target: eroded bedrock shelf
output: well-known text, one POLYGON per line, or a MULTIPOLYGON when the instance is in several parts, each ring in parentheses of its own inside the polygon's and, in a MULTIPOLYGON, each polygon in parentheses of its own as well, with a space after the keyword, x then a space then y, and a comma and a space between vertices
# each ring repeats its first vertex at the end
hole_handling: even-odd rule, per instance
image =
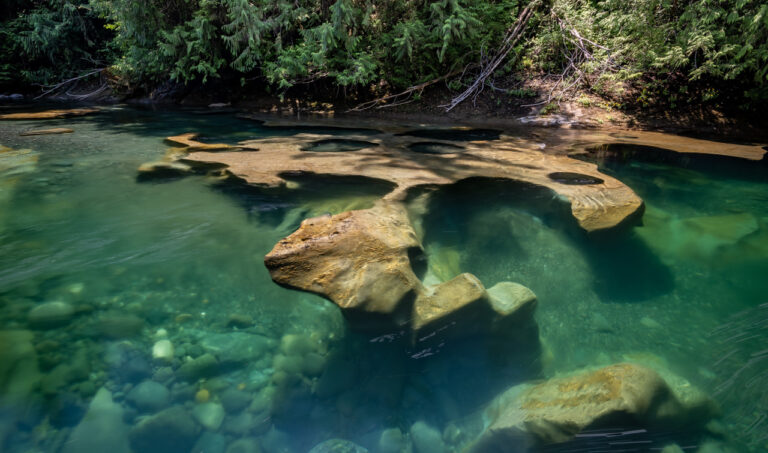
POLYGON ((283 175, 302 173, 334 176, 362 176, 395 183, 395 189, 384 197, 388 200, 403 200, 411 189, 422 186, 437 186, 477 177, 515 180, 549 188, 570 202, 572 214, 585 231, 613 228, 642 210, 642 200, 622 182, 600 172, 596 164, 572 158, 566 155, 545 153, 535 142, 502 134, 498 140, 453 141, 432 139, 428 153, 421 149, 424 138, 383 132, 375 135, 328 135, 304 133, 286 137, 274 137, 242 142, 236 145, 208 144, 197 142, 193 133, 168 139, 176 145, 186 146, 188 154, 180 158, 186 164, 216 164, 225 166, 230 174, 250 184, 271 187, 286 185, 283 175), (330 142, 335 143, 362 143, 366 146, 355 149, 325 147, 322 152, 306 152, 330 142), (596 182, 586 185, 551 177, 551 174, 579 174, 581 179, 596 182))

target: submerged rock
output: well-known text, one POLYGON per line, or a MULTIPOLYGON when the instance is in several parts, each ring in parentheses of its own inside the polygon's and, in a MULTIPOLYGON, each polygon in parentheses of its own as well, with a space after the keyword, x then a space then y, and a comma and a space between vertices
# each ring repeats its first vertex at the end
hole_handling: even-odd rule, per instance
POLYGON ((252 438, 241 438, 243 439, 238 439, 232 442, 227 449, 225 453, 261 453, 262 451, 256 439, 252 438))
POLYGON ((524 384, 513 387, 496 398, 485 412, 488 426, 469 451, 478 453, 519 451, 524 453, 532 445, 565 442, 585 429, 635 423, 641 426, 690 427, 703 424, 714 415, 714 407, 711 401, 688 397, 674 390, 678 385, 668 383, 654 370, 637 364, 622 363, 595 370, 582 371, 563 377, 552 379, 537 385, 524 384))
POLYGON ((157 341, 153 346, 152 351, 152 356, 154 360, 164 361, 168 362, 173 360, 174 356, 174 349, 173 345, 170 340, 165 339, 157 341))
POLYGON ((511 283, 499 284, 490 295, 479 280, 471 274, 462 274, 447 282, 430 287, 424 286, 411 268, 411 258, 421 254, 421 247, 404 208, 396 203, 379 203, 374 208, 305 220, 297 231, 279 242, 264 260, 274 281, 282 285, 323 295, 339 306, 354 328, 384 331, 406 327, 412 330, 411 338, 414 342, 427 340, 437 334, 454 336, 491 333, 496 325, 508 327, 515 322, 525 322, 535 325, 532 315, 536 296, 522 285, 511 283))
POLYGON ((26 136, 47 135, 55 135, 60 134, 73 133, 74 131, 73 129, 65 128, 52 128, 50 129, 44 129, 30 130, 20 133, 21 136, 26 136))
POLYGON ((426 336, 450 327, 454 331, 476 331, 486 326, 485 319, 489 314, 487 293, 481 282, 472 274, 464 273, 447 282, 441 284, 424 293, 419 297, 414 305, 414 313, 412 324, 415 336, 421 341, 426 336))
POLYGON ((218 358, 219 362, 225 365, 236 364, 242 364, 255 362, 269 352, 274 346, 274 340, 264 336, 242 332, 235 332, 216 334, 204 332, 200 332, 200 346, 207 352, 214 355, 218 358))
POLYGON ((350 441, 341 439, 329 439, 314 446, 308 453, 368 453, 368 450, 350 441))
MULTIPOLYGON (((142 419, 131 429, 129 437, 133 451, 145 453, 188 453, 197 440, 199 427, 188 413, 181 407, 175 406, 152 416, 142 419)), ((100 451, 98 450, 82 450, 86 451, 100 451)))
POLYGON ((411 439, 413 443, 415 453, 447 453, 448 450, 442 439, 441 432, 422 421, 418 421, 411 426, 410 431, 411 439))
POLYGON ((71 320, 75 313, 75 309, 72 305, 65 302, 58 301, 54 301, 37 305, 29 311, 28 320, 31 327, 38 328, 50 328, 65 325, 71 320))
POLYGON ((204 427, 209 430, 214 431, 218 430, 224 420, 225 412, 221 404, 212 402, 207 402, 195 406, 192 412, 195 419, 204 427))
POLYGON ((14 398, 25 398, 40 384, 41 376, 38 366, 38 358, 32 342, 34 336, 32 332, 24 330, 9 330, 0 332, 0 394, 14 398))
POLYGON ((202 378, 212 377, 218 374, 221 370, 219 363, 212 354, 207 353, 199 357, 188 361, 181 365, 177 371, 178 376, 182 379, 189 381, 195 381, 202 378))
POLYGON ((83 419, 74 429, 70 435, 61 453, 101 452, 120 453, 130 453, 128 437, 128 428, 123 421, 123 408, 112 400, 112 394, 103 387, 97 392, 90 405, 88 410, 83 419))
POLYGON ((378 453, 401 453, 407 451, 408 444, 407 439, 399 428, 389 428, 382 431, 378 443, 378 453))
POLYGON ((167 407, 170 403, 171 399, 170 391, 163 385, 154 381, 144 381, 135 387, 127 394, 126 399, 143 412, 156 412, 167 407))

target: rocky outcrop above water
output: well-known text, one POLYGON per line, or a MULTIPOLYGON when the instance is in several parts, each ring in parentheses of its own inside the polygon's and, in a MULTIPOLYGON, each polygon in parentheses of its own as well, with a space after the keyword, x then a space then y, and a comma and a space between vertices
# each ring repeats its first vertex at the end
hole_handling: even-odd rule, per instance
POLYGON ((28 112, 18 113, 0 114, 0 120, 26 120, 49 119, 54 119, 88 115, 99 111, 99 109, 91 108, 79 108, 75 109, 57 109, 38 112, 28 112))
POLYGON ((349 318, 361 318, 360 323, 374 322, 394 326, 408 319, 410 313, 405 305, 414 299, 420 284, 410 265, 409 253, 420 253, 420 246, 403 207, 396 204, 381 204, 374 209, 347 212, 333 216, 325 216, 305 220, 297 231, 279 242, 265 258, 265 263, 274 281, 282 285, 315 293, 327 297, 343 309, 349 318), (398 309, 405 309, 404 313, 398 313, 398 309))
POLYGON ((591 231, 615 227, 641 210, 642 201, 631 189, 619 181, 599 172, 596 165, 565 156, 542 152, 538 146, 515 137, 502 135, 495 139, 450 140, 433 138, 429 146, 445 148, 440 152, 416 152, 414 146, 422 144, 423 139, 415 134, 397 133, 393 131, 370 135, 356 135, 334 136, 308 133, 240 142, 236 145, 206 144, 195 140, 196 134, 187 134, 168 138, 174 145, 186 147, 188 154, 182 158, 183 162, 224 165, 230 174, 250 184, 271 187, 286 186, 285 175, 302 173, 337 176, 361 176, 394 183, 397 187, 384 198, 391 201, 403 200, 409 190, 419 186, 451 184, 467 178, 493 178, 515 180, 548 188, 570 201, 572 213, 582 228, 591 231), (322 152, 311 152, 330 140, 369 144, 368 146, 349 150, 341 148, 322 152), (578 175, 581 181, 591 181, 591 184, 569 184, 550 177, 553 172, 578 175))
POLYGON ((534 445, 564 442, 586 429, 616 426, 662 426, 667 429, 682 426, 691 429, 707 422, 717 412, 714 404, 705 395, 691 387, 690 383, 668 372, 661 374, 645 366, 628 363, 621 363, 594 370, 580 371, 568 376, 554 378, 537 385, 524 384, 513 387, 496 398, 485 412, 487 426, 484 432, 469 450, 474 453, 503 452, 526 452, 534 445))
POLYGON ((286 287, 308 291, 328 298, 341 308, 353 327, 360 329, 384 330, 406 327, 411 330, 413 342, 425 341, 437 333, 448 329, 451 336, 473 335, 494 332, 505 335, 510 324, 535 325, 532 315, 536 299, 532 291, 519 284, 508 282, 498 284, 489 292, 475 276, 465 273, 449 281, 426 287, 413 271, 411 260, 423 253, 403 205, 395 202, 381 202, 371 209, 345 212, 334 216, 324 216, 305 220, 297 231, 279 242, 264 259, 274 281, 286 287))

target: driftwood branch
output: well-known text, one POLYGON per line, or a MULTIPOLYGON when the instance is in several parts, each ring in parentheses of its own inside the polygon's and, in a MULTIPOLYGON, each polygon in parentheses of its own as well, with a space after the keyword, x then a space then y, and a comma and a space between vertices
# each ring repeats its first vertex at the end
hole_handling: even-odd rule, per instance
POLYGON ((439 82, 464 72, 467 68, 463 68, 447 74, 411 87, 399 93, 388 95, 362 103, 347 111, 362 111, 374 108, 378 109, 394 107, 412 102, 414 100, 413 96, 421 94, 425 88, 439 82))
POLYGON ((612 50, 582 36, 577 29, 566 20, 558 16, 556 12, 552 10, 552 16, 561 30, 564 41, 571 46, 569 50, 567 44, 561 51, 566 62, 561 73, 555 76, 558 80, 552 87, 546 98, 540 102, 521 106, 527 107, 551 103, 555 99, 561 99, 567 95, 569 91, 582 82, 589 84, 592 75, 586 74, 581 68, 582 64, 589 61, 596 61, 594 48, 607 52, 607 57, 595 70, 597 76, 607 71, 615 71, 620 67, 614 60, 612 50))
MULTIPOLYGON (((89 77, 96 74, 100 74, 107 68, 100 68, 77 77, 71 78, 49 87, 50 88, 38 96, 33 99, 37 100, 57 91, 65 88, 74 83, 78 82, 82 79, 89 77)), ((101 87, 97 92, 104 91, 101 87)), ((74 97, 78 97, 78 95, 69 95, 74 97)), ((89 96, 94 94, 92 92, 89 96)), ((102 84, 102 86, 106 84, 102 84)))
POLYGON ((490 61, 482 67, 481 71, 472 84, 463 92, 451 100, 448 104, 441 106, 445 108, 446 112, 450 111, 470 96, 476 97, 482 91, 486 84, 486 80, 490 77, 507 57, 522 36, 527 24, 533 13, 540 3, 540 0, 535 0, 523 9, 514 25, 508 33, 503 42, 501 47, 490 61))

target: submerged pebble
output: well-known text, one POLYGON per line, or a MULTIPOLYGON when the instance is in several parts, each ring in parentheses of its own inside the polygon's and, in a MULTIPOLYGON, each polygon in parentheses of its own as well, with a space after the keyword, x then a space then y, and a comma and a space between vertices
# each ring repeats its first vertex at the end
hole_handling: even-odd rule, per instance
POLYGON ((28 317, 28 321, 31 327, 38 328, 51 328, 61 326, 69 323, 75 313, 74 307, 66 302, 56 301, 44 303, 36 306, 30 310, 28 317))
POLYGON ((422 421, 418 421, 410 427, 410 433, 414 448, 415 453, 447 453, 447 448, 444 443, 440 432, 436 429, 428 425, 422 421))
POLYGON ((142 419, 131 429, 129 437, 132 451, 146 453, 188 453, 196 441, 199 433, 199 427, 185 409, 179 406, 174 406, 149 417, 142 419))
POLYGON ((218 430, 224 420, 225 412, 221 404, 213 402, 207 402, 196 405, 192 411, 194 418, 204 427, 212 431, 218 430))
POLYGON ((143 412, 156 412, 165 408, 170 405, 171 398, 169 390, 163 385, 154 381, 144 381, 135 387, 127 394, 126 399, 143 412))
POLYGON ((174 348, 172 342, 166 339, 157 341, 153 346, 152 353, 153 359, 163 361, 172 361, 174 357, 174 348))

